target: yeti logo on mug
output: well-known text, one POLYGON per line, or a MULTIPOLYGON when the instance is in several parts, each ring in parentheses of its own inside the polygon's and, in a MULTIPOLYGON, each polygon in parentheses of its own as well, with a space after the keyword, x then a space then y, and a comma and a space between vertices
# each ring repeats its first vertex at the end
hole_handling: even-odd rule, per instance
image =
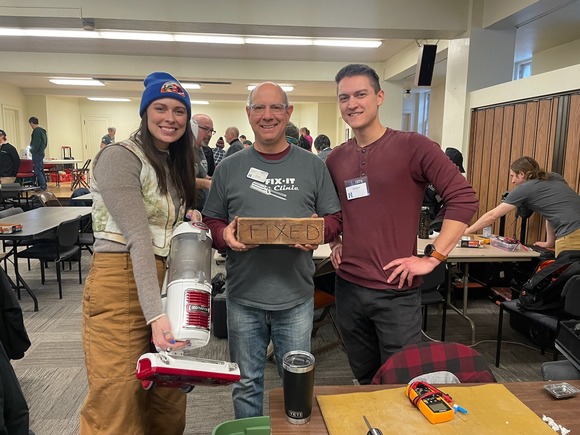
POLYGON ((301 411, 298 411, 288 410, 288 415, 292 418, 298 419, 302 419, 304 415, 302 414, 305 414, 301 411))

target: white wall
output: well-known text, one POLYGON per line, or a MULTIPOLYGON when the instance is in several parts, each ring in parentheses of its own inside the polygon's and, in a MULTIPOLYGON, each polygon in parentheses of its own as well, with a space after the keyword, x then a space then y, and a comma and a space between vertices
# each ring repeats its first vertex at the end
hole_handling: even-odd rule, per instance
POLYGON ((550 71, 574 65, 580 64, 580 39, 566 44, 547 50, 533 54, 532 63, 532 75, 541 74, 550 71))
POLYGON ((436 87, 432 87, 430 91, 429 112, 428 116, 429 118, 429 122, 428 137, 441 145, 444 150, 446 146, 452 146, 454 145, 441 144, 442 136, 443 120, 445 96, 445 85, 436 87))

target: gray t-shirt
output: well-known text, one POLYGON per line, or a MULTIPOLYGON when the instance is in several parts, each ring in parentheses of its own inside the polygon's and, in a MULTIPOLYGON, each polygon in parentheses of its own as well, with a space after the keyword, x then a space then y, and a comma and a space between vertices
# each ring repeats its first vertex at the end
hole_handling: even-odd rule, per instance
POLYGON ((562 237, 576 230, 580 229, 580 196, 572 189, 567 184, 560 174, 550 172, 548 180, 529 180, 515 187, 504 200, 505 203, 518 207, 523 206, 542 215, 550 224, 554 230, 556 238, 562 237))
MULTIPOLYGON (((222 161, 214 174, 211 190, 203 212, 205 216, 231 221, 236 217, 274 217, 309 218, 316 212, 320 217, 338 212, 340 207, 336 192, 325 164, 316 155, 294 146, 287 155, 278 160, 267 160, 252 147, 238 152, 222 161), (256 175, 249 174, 251 168, 256 175)), ((226 262, 228 298, 240 304, 266 310, 284 310, 304 302, 313 295, 313 280, 314 266, 311 252, 305 252, 292 247, 276 245, 263 245, 245 252, 235 252, 229 249, 226 262)))

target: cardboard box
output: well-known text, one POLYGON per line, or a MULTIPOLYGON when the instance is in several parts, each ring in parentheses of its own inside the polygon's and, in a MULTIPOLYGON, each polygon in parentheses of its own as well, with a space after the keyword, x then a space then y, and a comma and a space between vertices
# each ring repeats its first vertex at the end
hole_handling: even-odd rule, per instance
POLYGON ((17 232, 22 231, 23 226, 22 224, 18 224, 4 223, 5 224, 0 224, 0 233, 13 233, 17 232))
POLYGON ((239 242, 250 245, 261 244, 278 244, 282 245, 305 244, 322 244, 324 241, 324 222, 323 218, 238 218, 237 237, 239 242))

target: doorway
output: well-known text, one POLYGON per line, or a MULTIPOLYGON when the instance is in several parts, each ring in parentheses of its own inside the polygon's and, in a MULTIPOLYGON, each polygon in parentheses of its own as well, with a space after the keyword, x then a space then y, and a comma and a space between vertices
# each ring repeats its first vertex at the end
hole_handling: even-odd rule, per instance
POLYGON ((82 130, 83 144, 84 160, 89 159, 87 158, 93 159, 100 150, 100 145, 102 137, 107 133, 107 129, 111 124, 111 117, 108 115, 82 115, 82 130))

